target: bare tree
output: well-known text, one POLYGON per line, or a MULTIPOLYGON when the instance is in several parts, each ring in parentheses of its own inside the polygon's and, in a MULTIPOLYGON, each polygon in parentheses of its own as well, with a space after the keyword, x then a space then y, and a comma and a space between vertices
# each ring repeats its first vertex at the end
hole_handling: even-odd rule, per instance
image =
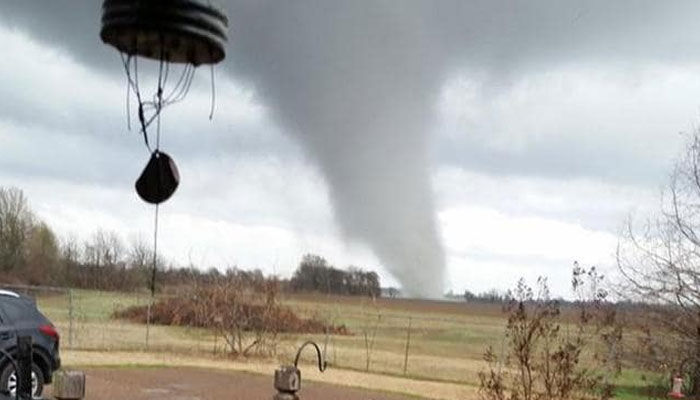
POLYGON ((33 217, 28 205, 27 199, 22 191, 16 188, 0 188, 0 271, 8 272, 22 267, 24 263, 24 245, 33 223, 33 217))
POLYGON ((125 263, 123 257, 124 247, 117 233, 98 230, 93 235, 84 245, 83 256, 83 263, 87 268, 86 273, 87 275, 82 278, 86 279, 85 286, 106 289, 115 282, 110 283, 111 273, 117 272, 118 269, 125 270, 125 263))
MULTIPOLYGON (((140 238, 132 240, 127 257, 127 263, 129 267, 130 276, 134 279, 133 283, 134 287, 150 287, 153 276, 153 250, 147 243, 140 238)), ((161 270, 165 266, 165 261, 159 256, 156 261, 157 266, 157 270, 161 270)))
POLYGON ((81 272, 80 264, 81 252, 79 242, 76 236, 71 234, 61 239, 60 248, 60 271, 56 280, 59 285, 70 286, 74 285, 81 280, 78 279, 81 272))
POLYGON ((132 240, 130 248, 128 252, 128 262, 131 268, 139 270, 148 270, 152 263, 153 254, 151 249, 141 238, 136 239, 132 240))
POLYGON ((25 243, 25 255, 26 269, 24 274, 29 284, 41 284, 50 281, 54 284, 60 273, 59 264, 59 251, 58 240, 53 232, 47 224, 42 222, 33 226, 30 231, 25 243))
POLYGON ((620 292, 630 300, 643 303, 646 309, 645 318, 638 323, 644 334, 635 359, 646 367, 670 374, 683 374, 689 383, 687 389, 693 396, 700 393, 700 137, 696 132, 690 139, 684 155, 677 163, 673 171, 667 195, 662 200, 661 213, 642 224, 636 224, 631 218, 620 241, 617 252, 618 268, 624 278, 620 292))

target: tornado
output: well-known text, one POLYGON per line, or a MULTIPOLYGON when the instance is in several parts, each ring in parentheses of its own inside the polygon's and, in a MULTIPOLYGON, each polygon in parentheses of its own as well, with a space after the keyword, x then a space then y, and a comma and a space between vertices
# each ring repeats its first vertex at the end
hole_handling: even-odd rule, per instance
POLYGON ((360 6, 350 2, 335 2, 330 6, 324 2, 265 2, 237 3, 232 32, 233 42, 231 66, 237 75, 249 80, 279 126, 295 138, 318 168, 327 184, 337 224, 346 240, 366 244, 409 295, 424 297, 440 297, 443 293, 445 275, 445 256, 436 224, 436 215, 431 183, 430 162, 431 142, 428 134, 438 90, 443 79, 433 58, 421 28, 421 19, 414 7, 410 14, 387 2, 360 6))

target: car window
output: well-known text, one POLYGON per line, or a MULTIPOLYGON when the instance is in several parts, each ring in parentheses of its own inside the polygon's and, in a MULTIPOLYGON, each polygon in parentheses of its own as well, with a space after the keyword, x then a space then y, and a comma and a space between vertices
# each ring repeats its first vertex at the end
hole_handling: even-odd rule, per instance
POLYGON ((8 323, 12 322, 16 322, 26 320, 30 320, 35 314, 32 307, 25 301, 18 299, 11 298, 0 302, 0 305, 8 319, 8 323))

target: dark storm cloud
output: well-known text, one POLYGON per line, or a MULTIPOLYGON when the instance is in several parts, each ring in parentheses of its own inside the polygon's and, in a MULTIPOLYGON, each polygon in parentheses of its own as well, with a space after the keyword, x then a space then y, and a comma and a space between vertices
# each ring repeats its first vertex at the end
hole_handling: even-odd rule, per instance
MULTIPOLYGON (((430 108, 440 86, 454 74, 474 72, 497 92, 529 71, 550 69, 562 64, 590 63, 613 64, 622 69, 638 64, 700 61, 700 37, 694 16, 700 12, 700 5, 693 1, 526 1, 481 0, 461 1, 356 1, 352 2, 298 1, 290 2, 250 0, 222 2, 231 19, 231 41, 228 58, 222 67, 240 79, 246 79, 260 91, 259 100, 270 105, 285 96, 295 102, 295 109, 276 111, 286 124, 295 123, 281 114, 310 115, 317 111, 319 104, 330 103, 361 104, 369 115, 373 106, 384 106, 403 98, 425 97, 415 101, 417 109, 427 103, 430 108), (306 85, 312 76, 317 85, 306 85)), ((5 0, 0 5, 0 21, 43 42, 66 50, 80 61, 95 66, 116 79, 123 79, 116 52, 99 41, 100 0, 63 0, 43 1, 5 0)), ((461 144, 445 142, 441 157, 454 161, 473 149, 475 154, 463 165, 488 171, 506 166, 494 166, 490 157, 467 140, 461 144)), ((601 172, 595 165, 583 166, 552 160, 560 174, 597 174, 601 172)), ((13 107, 14 102, 3 108, 15 115, 33 116, 29 107, 13 107)), ((553 154, 567 144, 551 144, 538 153, 553 154)), ((327 119, 344 122, 342 109, 327 119)), ((546 168, 532 168, 532 174, 546 174, 546 168)), ((286 126, 291 131, 302 127, 286 126)), ((531 160, 543 160, 539 154, 531 160)))
MULTIPOLYGON (((655 185, 666 177, 672 157, 654 157, 652 148, 643 154, 621 151, 625 145, 625 140, 635 140, 634 134, 625 137, 625 132, 615 132, 624 136, 618 141, 612 140, 607 143, 592 139, 586 136, 586 130, 582 129, 581 134, 574 137, 562 135, 549 138, 545 141, 538 141, 528 144, 526 151, 488 148, 473 140, 445 139, 439 143, 437 151, 442 162, 460 166, 467 169, 497 176, 547 177, 559 180, 578 178, 594 178, 606 181, 639 185, 655 185)), ((679 136, 673 131, 667 131, 669 137, 679 136)))
MULTIPOLYGON (((375 39, 368 42, 357 41, 357 45, 376 48, 398 39, 409 30, 410 34, 403 43, 429 64, 448 65, 455 68, 474 67, 490 71, 517 71, 526 66, 539 67, 563 61, 599 59, 606 60, 697 60, 700 53, 695 17, 700 6, 692 0, 663 2, 649 0, 636 1, 572 0, 568 1, 548 0, 529 1, 509 0, 380 1, 331 2, 310 0, 290 2, 247 0, 220 1, 228 12, 231 22, 232 50, 254 49, 257 59, 264 58, 273 60, 308 48, 329 45, 345 27, 346 38, 375 39), (285 37, 288 32, 312 40, 299 48, 284 48, 277 55, 265 54, 263 50, 283 47, 279 42, 300 43, 293 37, 285 37)), ((115 56, 111 50, 99 44, 99 23, 101 2, 93 0, 63 0, 43 1, 5 0, 0 4, 1 18, 7 25, 29 32, 39 40, 68 50, 84 61, 112 70, 115 56)), ((232 66, 232 59, 245 60, 231 52, 226 65, 232 66)), ((347 41, 334 42, 347 47, 347 41)), ((338 47, 336 54, 341 54, 343 49, 338 47)))

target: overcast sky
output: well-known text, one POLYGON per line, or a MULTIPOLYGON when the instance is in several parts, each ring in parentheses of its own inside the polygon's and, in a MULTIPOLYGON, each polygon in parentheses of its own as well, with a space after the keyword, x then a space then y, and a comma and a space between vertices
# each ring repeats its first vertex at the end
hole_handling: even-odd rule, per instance
MULTIPOLYGON (((183 180, 176 194, 161 209, 161 250, 168 259, 205 266, 259 268, 288 278, 304 253, 318 253, 340 268, 353 264, 379 272, 385 285, 420 285, 425 273, 445 282, 445 289, 480 291, 511 288, 519 277, 548 276, 556 294, 568 295, 572 261, 611 268, 619 230, 629 214, 643 215, 658 209, 659 197, 688 132, 696 128, 700 106, 700 4, 695 1, 393 1, 240 1, 222 2, 232 25, 227 57, 216 69, 216 114, 209 122, 209 69, 199 68, 190 97, 162 113, 162 148, 176 160, 183 180), (404 260, 424 257, 432 261, 405 267, 404 260), (422 232, 397 240, 408 231, 422 232)), ((140 136, 127 128, 124 73, 118 53, 99 40, 100 2, 92 0, 30 1, 0 1, 0 186, 17 186, 25 191, 35 212, 63 236, 89 237, 96 229, 115 230, 127 241, 151 237, 153 209, 138 200, 132 185, 149 157, 140 136)))

